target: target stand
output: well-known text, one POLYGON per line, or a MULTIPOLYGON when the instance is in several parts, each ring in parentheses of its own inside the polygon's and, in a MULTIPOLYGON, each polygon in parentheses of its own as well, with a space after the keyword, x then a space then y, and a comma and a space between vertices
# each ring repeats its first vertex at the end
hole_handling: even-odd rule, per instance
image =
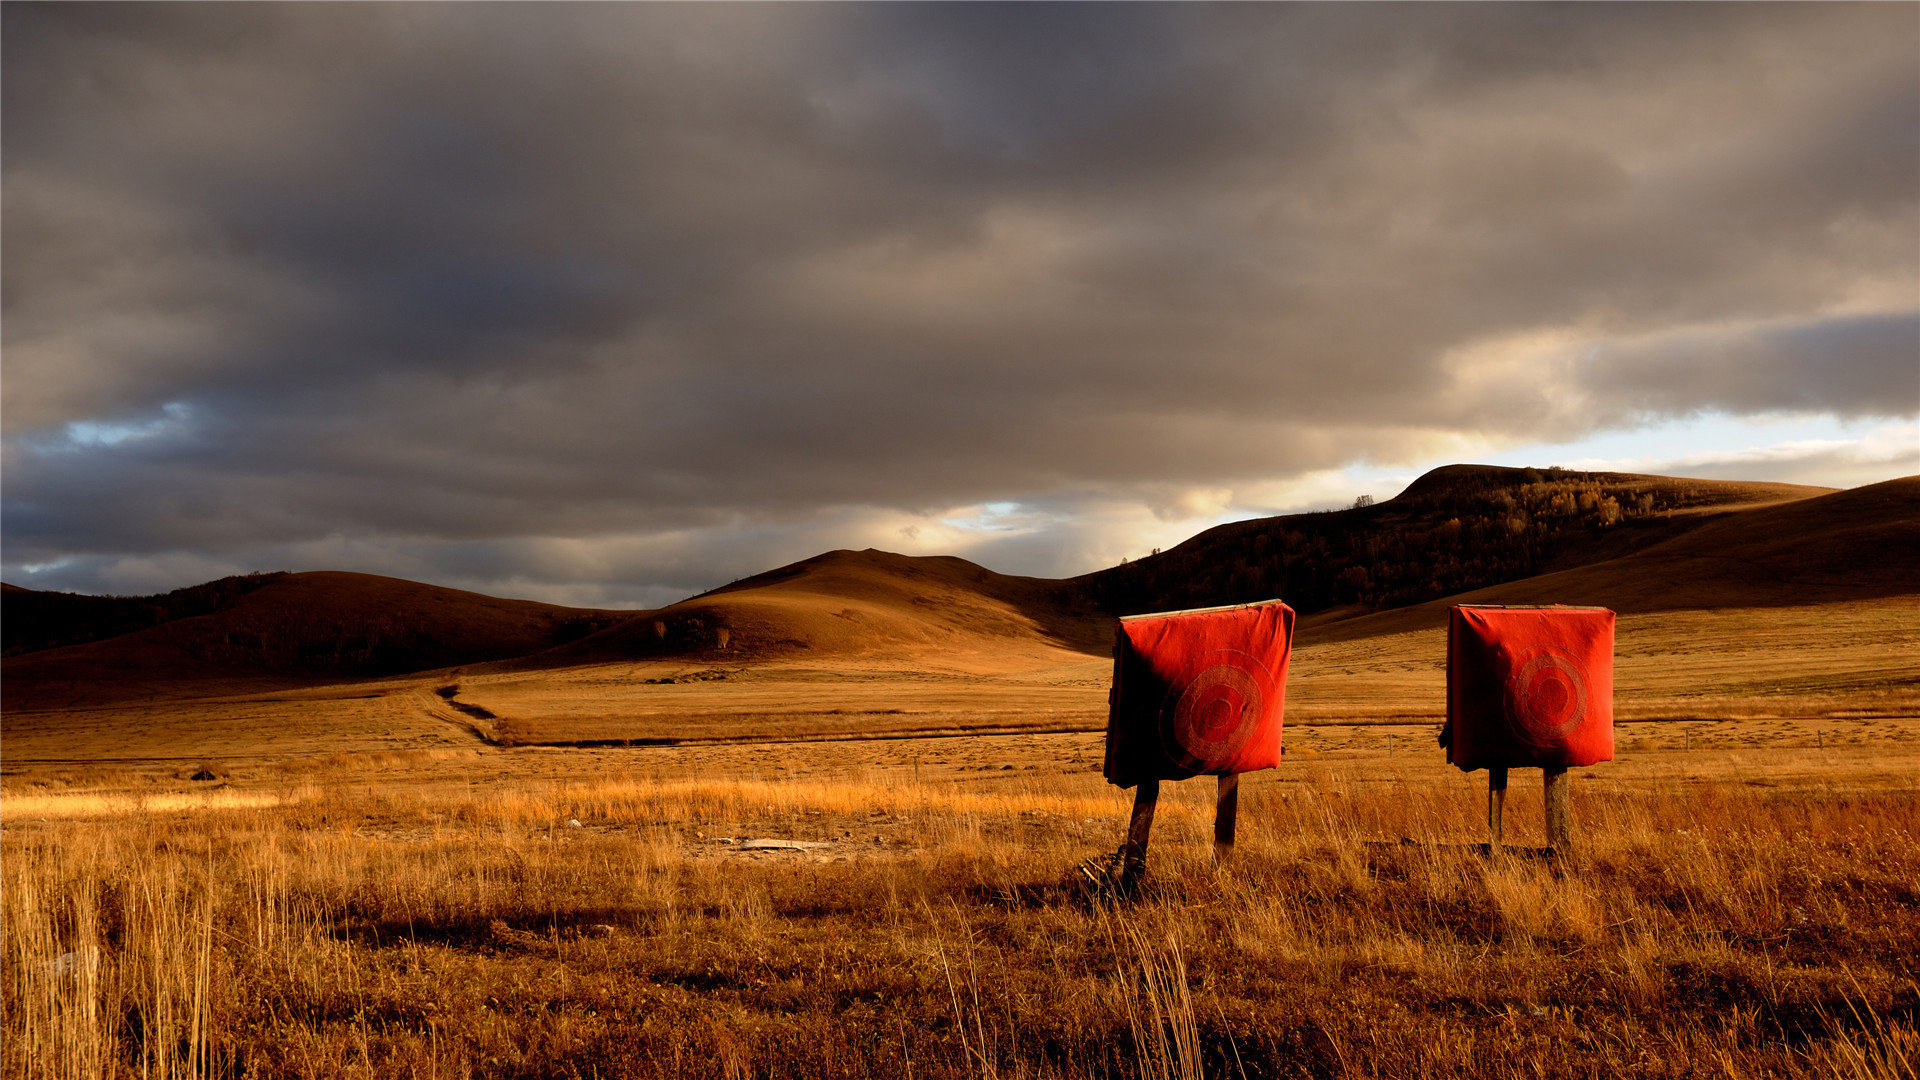
MULTIPOLYGON (((1120 853, 1119 886, 1123 893, 1132 895, 1144 873, 1151 829, 1159 796, 1160 780, 1148 779, 1138 783, 1125 844, 1120 853)), ((1214 859, 1217 865, 1229 861, 1233 849, 1237 817, 1239 773, 1218 775, 1214 832, 1214 859)))
POLYGON ((1574 847, 1569 768, 1611 760, 1613 755, 1612 712, 1614 613, 1604 608, 1457 606, 1450 610, 1448 646, 1448 720, 1442 737, 1450 762, 1465 771, 1488 768, 1488 811, 1489 851, 1502 852, 1504 806, 1510 768, 1537 767, 1543 769, 1546 835, 1552 852, 1565 853, 1574 847))
POLYGON ((1142 877, 1162 781, 1209 775, 1217 777, 1214 856, 1217 862, 1229 859, 1234 845, 1240 774, 1279 764, 1285 685, 1295 613, 1280 600, 1254 604, 1130 616, 1118 621, 1104 774, 1112 784, 1137 789, 1125 843, 1109 861, 1083 865, 1082 872, 1097 884, 1115 884, 1123 895, 1134 894, 1142 877))
MULTIPOLYGON (((1565 767, 1548 767, 1543 769, 1544 781, 1545 827, 1548 846, 1554 853, 1571 851, 1573 846, 1573 831, 1570 802, 1570 780, 1565 767)), ((1503 851, 1503 822, 1505 797, 1508 785, 1508 767, 1489 767, 1488 821, 1489 851, 1503 851)))

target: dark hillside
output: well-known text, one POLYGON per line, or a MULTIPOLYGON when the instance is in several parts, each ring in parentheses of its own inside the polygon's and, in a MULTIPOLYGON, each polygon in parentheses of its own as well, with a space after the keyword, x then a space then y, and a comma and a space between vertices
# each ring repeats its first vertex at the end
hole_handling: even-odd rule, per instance
POLYGON ((175 620, 209 614, 226 609, 246 595, 287 575, 280 572, 234 576, 151 596, 105 596, 30 590, 8 585, 0 586, 0 655, 12 656, 44 649, 95 641, 141 630, 175 620))
MULTIPOLYGON (((81 643, 26 652, 6 659, 4 692, 10 709, 216 692, 223 685, 247 690, 344 678, 367 678, 520 656, 578 639, 632 617, 628 612, 575 609, 528 601, 510 600, 380 576, 339 571, 268 575, 241 595, 228 597, 204 614, 184 614, 191 606, 182 600, 157 604, 161 613, 184 612, 151 626, 81 643)), ((40 595, 23 590, 5 594, 8 629, 16 619, 14 602, 40 595)), ((221 596, 220 582, 195 588, 221 596)), ((73 610, 111 611, 106 607, 78 605, 73 610)))
POLYGON ((1377 609, 1407 605, 1600 559, 1615 558, 1679 536, 1734 508, 1798 500, 1831 490, 1793 485, 1694 480, 1652 476, 1462 465, 1433 470, 1389 502, 1343 510, 1262 519, 1219 526, 1159 555, 1074 579, 1102 606, 1117 613, 1180 609, 1280 597, 1304 614, 1348 606, 1377 609))

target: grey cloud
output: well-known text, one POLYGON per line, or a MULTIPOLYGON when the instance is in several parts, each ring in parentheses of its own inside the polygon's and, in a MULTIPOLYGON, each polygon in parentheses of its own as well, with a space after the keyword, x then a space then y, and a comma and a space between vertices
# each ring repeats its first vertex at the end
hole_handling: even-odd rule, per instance
POLYGON ((1716 328, 1672 334, 1651 341, 1598 349, 1585 362, 1581 379, 1595 398, 1637 412, 1671 415, 1712 408, 1734 413, 1823 412, 1866 417, 1907 417, 1920 409, 1920 310, 1890 315, 1839 317, 1809 323, 1730 330, 1716 328))
MULTIPOLYGON (((1451 430, 1513 439, 1701 409, 1913 415, 1912 297, 1920 290, 1920 34, 1899 6, 798 5, 23 5, 4 9, 6 565, 85 558, 376 557, 366 548, 303 547, 342 537, 414 551, 421 576, 504 581, 543 544, 742 530, 769 556, 868 510, 915 514, 980 501, 1102 498, 1162 506, 1167 492, 1275 480, 1400 453, 1451 430), (1496 378, 1459 358, 1526 334, 1562 335, 1595 350, 1584 365, 1555 352, 1496 378), (119 443, 68 439, 68 423, 142 425, 163 414, 181 422, 119 443), (1733 340, 1713 327, 1787 326, 1733 340)), ((693 584, 662 547, 578 572, 693 584)), ((1016 556, 1084 540, 1066 515, 1016 556)))

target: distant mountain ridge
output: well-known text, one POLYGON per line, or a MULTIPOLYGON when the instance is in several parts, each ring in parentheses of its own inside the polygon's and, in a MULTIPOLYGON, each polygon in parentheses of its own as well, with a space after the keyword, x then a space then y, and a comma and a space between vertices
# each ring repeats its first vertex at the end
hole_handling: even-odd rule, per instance
POLYGON ((1920 477, 1846 491, 1645 476, 1454 466, 1426 475, 1389 503, 1236 523, 1211 529, 1159 556, 1066 581, 1001 575, 962 559, 837 550, 757 575, 652 612, 602 611, 502 599, 385 577, 338 572, 256 575, 130 601, 5 589, 6 656, 3 687, 7 709, 68 707, 105 700, 226 693, 480 665, 524 671, 650 660, 735 664, 822 654, 881 666, 909 662, 956 668, 1105 654, 1115 614, 1282 597, 1326 632, 1361 634, 1463 595, 1493 603, 1555 600, 1616 606, 1752 606, 1850 597, 1920 595, 1920 477))

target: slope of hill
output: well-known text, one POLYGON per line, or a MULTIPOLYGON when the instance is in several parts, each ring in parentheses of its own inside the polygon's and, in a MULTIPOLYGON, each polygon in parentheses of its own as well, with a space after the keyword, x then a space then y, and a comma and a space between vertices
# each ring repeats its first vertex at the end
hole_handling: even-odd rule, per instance
POLYGON ((1717 517, 1673 538, 1624 555, 1378 613, 1307 620, 1316 639, 1349 639, 1443 624, 1447 606, 1462 603, 1503 604, 1553 603, 1606 606, 1622 613, 1757 608, 1873 600, 1920 595, 1920 477, 1909 477, 1717 517))
POLYGON ((1793 485, 1459 465, 1433 470, 1389 502, 1346 510, 1275 517, 1218 526, 1158 555, 1075 579, 1103 607, 1118 612, 1168 610, 1280 597, 1305 614, 1349 605, 1387 609, 1604 559, 1652 546, 1704 525, 1713 515, 1827 494, 1831 489, 1793 485))
POLYGON ((995 653, 1061 649, 1105 655, 1109 645, 1108 619, 1069 583, 1002 575, 956 557, 914 557, 871 550, 831 552, 731 584, 521 661, 525 666, 563 666, 673 656, 723 655, 737 659, 762 659, 792 655, 893 657, 906 660, 942 652, 995 653))
MULTIPOLYGON (((206 614, 189 615, 95 641, 22 653, 5 660, 4 691, 9 711, 151 697, 245 691, 332 679, 373 677, 523 655, 589 634, 628 617, 629 613, 586 610, 498 598, 373 575, 339 572, 275 574, 206 614)), ((35 601, 47 595, 21 590, 4 596, 6 621, 16 620, 16 599, 57 610, 64 602, 35 601)))

